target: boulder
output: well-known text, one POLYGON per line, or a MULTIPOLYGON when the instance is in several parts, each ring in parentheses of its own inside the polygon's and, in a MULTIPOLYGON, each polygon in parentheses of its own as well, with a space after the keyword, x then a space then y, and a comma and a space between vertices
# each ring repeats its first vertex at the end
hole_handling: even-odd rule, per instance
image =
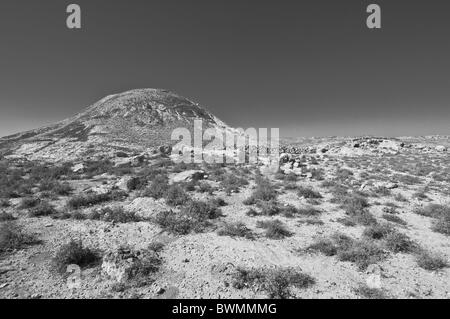
POLYGON ((85 168, 83 163, 77 163, 79 164, 75 164, 72 168, 72 171, 76 173, 79 173, 83 171, 84 169, 85 168))
POLYGON ((131 176, 123 176, 116 184, 115 182, 115 187, 116 187, 121 190, 126 191, 128 191, 127 184, 132 178, 131 176))
POLYGON ((404 145, 402 142, 390 140, 384 140, 379 144, 379 148, 386 149, 394 150, 397 151, 401 149, 404 145))
POLYGON ((143 251, 135 251, 131 249, 122 247, 115 251, 107 252, 103 258, 103 261, 101 266, 102 274, 118 283, 126 283, 135 278, 136 274, 144 261, 146 263, 153 260, 156 267, 158 263, 158 257, 155 252, 149 250, 143 251))
POLYGON ((439 152, 445 152, 447 151, 447 147, 446 147, 442 145, 439 145, 435 147, 435 150, 439 152))

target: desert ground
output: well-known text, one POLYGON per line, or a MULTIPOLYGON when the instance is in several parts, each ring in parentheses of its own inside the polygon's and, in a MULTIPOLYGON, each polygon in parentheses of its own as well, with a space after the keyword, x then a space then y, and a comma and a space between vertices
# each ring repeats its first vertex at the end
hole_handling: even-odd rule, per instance
POLYGON ((139 153, 125 150, 86 159, 52 162, 5 154, 0 161, 1 232, 0 237, 0 298, 335 298, 450 298, 450 174, 449 137, 432 136, 417 138, 327 138, 290 141, 282 147, 279 173, 263 174, 259 165, 209 164, 176 164, 166 152, 157 149, 139 153))

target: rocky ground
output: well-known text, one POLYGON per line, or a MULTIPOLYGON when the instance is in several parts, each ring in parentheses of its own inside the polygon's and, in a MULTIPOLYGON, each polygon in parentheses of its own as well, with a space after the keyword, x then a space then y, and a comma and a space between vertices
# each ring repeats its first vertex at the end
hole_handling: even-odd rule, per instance
POLYGON ((1 161, 0 297, 5 298, 450 298, 450 172, 449 139, 444 137, 389 139, 365 138, 320 139, 297 144, 291 141, 283 149, 279 173, 261 177, 259 167, 243 165, 192 165, 174 164, 164 153, 138 154, 115 153, 106 158, 64 163, 31 162, 20 156, 5 156, 1 161))

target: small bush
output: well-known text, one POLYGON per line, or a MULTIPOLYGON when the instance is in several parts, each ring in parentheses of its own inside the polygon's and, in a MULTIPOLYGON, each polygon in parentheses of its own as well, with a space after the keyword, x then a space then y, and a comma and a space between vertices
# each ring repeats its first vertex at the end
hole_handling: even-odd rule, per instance
POLYGON ((320 239, 305 249, 308 251, 320 252, 326 256, 332 256, 336 255, 338 251, 338 247, 336 245, 332 240, 328 239, 320 239))
POLYGON ((241 187, 248 185, 248 183, 247 179, 239 177, 233 174, 226 174, 221 182, 221 186, 224 191, 225 191, 227 195, 229 195, 233 192, 235 193, 239 192, 241 187))
POLYGON ((248 239, 254 239, 254 236, 251 230, 247 228, 245 224, 241 222, 238 222, 234 223, 226 223, 222 228, 218 230, 218 235, 220 236, 241 237, 248 239))
POLYGON ((87 247, 83 247, 82 242, 78 241, 71 240, 70 242, 60 247, 52 260, 52 267, 58 274, 62 275, 66 273, 67 267, 72 264, 77 265, 82 268, 92 265, 96 263, 101 259, 97 252, 94 251, 87 247))
POLYGON ((144 189, 147 185, 147 181, 146 178, 142 177, 132 177, 129 181, 128 179, 126 186, 129 191, 140 190, 144 189))
POLYGON ((189 196, 187 195, 185 191, 180 185, 176 184, 172 185, 168 188, 164 198, 165 198, 166 203, 171 206, 178 206, 184 204, 189 200, 189 196))
POLYGON ((256 180, 257 185, 255 189, 250 197, 244 201, 244 204, 248 205, 252 205, 257 203, 257 201, 267 201, 274 200, 277 198, 278 194, 277 190, 275 188, 267 178, 258 177, 256 180))
POLYGON ((282 208, 281 208, 279 203, 275 200, 271 200, 269 201, 258 201, 257 203, 257 207, 261 209, 261 213, 259 214, 266 216, 273 216, 278 214, 281 212, 282 208))
POLYGON ((321 194, 318 192, 309 187, 304 187, 300 186, 299 188, 298 186, 298 196, 301 197, 308 199, 319 199, 323 198, 321 194))
POLYGON ((43 201, 36 206, 30 209, 28 215, 31 217, 38 217, 49 216, 54 214, 58 212, 56 210, 51 204, 47 203, 49 202, 43 201))
POLYGON ((422 251, 417 254, 416 259, 418 266, 426 270, 433 271, 439 270, 443 268, 448 267, 448 264, 446 260, 440 256, 439 255, 422 250, 422 251))
POLYGON ((450 236, 450 215, 448 215, 440 218, 433 222, 432 230, 439 233, 449 236, 450 236))
POLYGON ((317 216, 321 214, 322 212, 322 211, 313 207, 305 207, 296 210, 296 215, 305 216, 317 216))
POLYGON ((265 269, 260 270, 256 269, 251 269, 249 270, 244 268, 238 267, 236 272, 233 276, 233 287, 237 289, 241 289, 246 287, 251 288, 257 288, 262 290, 266 293, 268 298, 273 299, 284 299, 293 297, 291 290, 291 287, 302 289, 308 288, 315 284, 315 280, 311 276, 291 268, 265 269))
POLYGON ((164 196, 167 192, 169 188, 168 179, 166 175, 158 175, 154 177, 149 186, 145 190, 143 195, 146 196, 152 197, 156 199, 159 199, 164 197, 164 196))
POLYGON ((435 218, 439 218, 448 215, 450 215, 450 209, 449 207, 437 204, 430 204, 422 208, 416 208, 415 213, 423 216, 435 218))
POLYGON ((214 206, 219 207, 227 206, 227 204, 224 199, 220 198, 221 197, 217 197, 211 200, 211 204, 214 206))
POLYGON ((336 172, 336 179, 343 182, 348 180, 349 179, 354 175, 352 171, 347 169, 338 169, 336 172))
POLYGON ((23 198, 20 203, 19 208, 23 209, 27 209, 35 207, 40 203, 40 200, 36 198, 23 198))
POLYGON ((107 222, 119 223, 123 223, 138 222, 143 219, 136 215, 136 213, 131 211, 127 211, 121 206, 116 206, 112 207, 105 207, 98 210, 89 215, 89 219, 95 220, 99 220, 107 222))
POLYGON ((364 236, 368 238, 378 240, 384 239, 388 236, 387 235, 393 232, 395 232, 394 231, 393 227, 387 224, 377 224, 366 228, 363 233, 363 237, 364 236))
POLYGON ((355 291, 356 294, 364 298, 369 299, 389 299, 389 298, 383 290, 376 288, 371 288, 366 285, 360 285, 355 291))
POLYGON ((383 250, 373 243, 369 241, 359 240, 355 240, 343 234, 337 233, 332 235, 330 239, 320 239, 308 247, 307 250, 317 251, 323 253, 328 256, 332 256, 336 255, 340 261, 348 261, 357 265, 360 270, 364 270, 370 265, 378 262, 384 259, 384 255, 383 250))
POLYGON ((84 195, 77 195, 71 198, 67 202, 67 206, 72 209, 78 209, 91 206, 110 201, 121 200, 127 196, 126 192, 118 191, 113 191, 103 194, 97 194, 93 193, 84 195))
POLYGON ((348 261, 356 264, 359 269, 363 270, 367 268, 370 264, 374 264, 379 262, 384 259, 384 255, 383 250, 373 243, 366 241, 353 241, 350 246, 346 247, 345 246, 338 249, 338 259, 342 261, 348 261))
POLYGON ((270 239, 275 239, 277 240, 282 239, 286 237, 292 236, 291 232, 287 230, 283 223, 279 220, 275 220, 271 221, 258 221, 257 223, 257 227, 265 229, 265 236, 270 239))
POLYGON ((73 190, 69 183, 65 182, 66 183, 57 183, 57 184, 53 186, 52 191, 55 194, 63 196, 67 196, 70 195, 73 190))
POLYGON ((324 179, 325 173, 323 169, 312 169, 311 172, 311 178, 318 181, 323 181, 324 179))
POLYGON ((26 234, 23 230, 24 229, 13 221, 4 221, 0 226, 0 255, 19 249, 21 249, 29 245, 38 243, 34 236, 26 234))
POLYGON ((212 187, 209 183, 205 182, 200 182, 198 186, 199 186, 199 192, 202 193, 207 193, 211 195, 214 193, 215 189, 216 188, 212 187))
POLYGON ((154 221, 162 228, 168 232, 181 235, 185 235, 191 232, 201 233, 210 226, 210 220, 222 216, 222 212, 218 207, 211 203, 200 202, 196 201, 190 201, 186 206, 182 208, 180 212, 166 211, 161 212, 156 215, 154 221))

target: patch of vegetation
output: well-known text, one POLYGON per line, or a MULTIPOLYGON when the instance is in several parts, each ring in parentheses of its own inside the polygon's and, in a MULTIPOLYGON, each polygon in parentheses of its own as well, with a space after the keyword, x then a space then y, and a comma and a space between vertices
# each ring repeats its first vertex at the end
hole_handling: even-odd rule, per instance
POLYGON ((424 250, 421 250, 416 256, 416 261, 419 267, 420 267, 426 270, 432 271, 436 271, 444 268, 449 266, 448 262, 442 257, 434 253, 429 252, 424 250))
POLYGON ((315 285, 315 279, 309 275, 291 268, 265 269, 247 269, 238 267, 233 277, 232 286, 237 289, 249 288, 258 289, 264 291, 269 299, 283 299, 292 298, 293 296, 291 289, 293 287, 300 289, 305 289, 315 285))
POLYGON ((4 212, 1 212, 0 215, 0 222, 11 221, 16 219, 12 214, 4 212))
POLYGON ((441 233, 445 235, 450 235, 450 207, 436 204, 430 204, 422 208, 417 208, 414 213, 424 216, 434 218, 435 220, 432 227, 433 231, 441 233))
POLYGON ((154 177, 149 186, 144 190, 143 195, 157 199, 163 198, 167 192, 169 188, 169 184, 168 177, 165 175, 158 175, 154 177))
POLYGON ((336 175, 335 176, 336 180, 343 182, 344 182, 352 178, 354 174, 353 173, 351 170, 347 169, 345 169, 341 168, 336 171, 336 175))
POLYGON ((450 236, 450 215, 449 215, 442 217, 434 221, 432 228, 433 231, 449 236, 450 236))
POLYGON ((231 193, 237 193, 239 192, 241 187, 248 185, 248 180, 245 178, 236 176, 236 175, 229 173, 224 175, 222 180, 220 184, 222 189, 226 192, 227 195, 231 195, 231 193))
POLYGON ((57 195, 66 196, 70 194, 72 190, 72 188, 69 183, 66 182, 62 183, 56 180, 45 180, 41 182, 39 186, 39 190, 42 192, 49 192, 57 195))
POLYGON ((276 189, 268 179, 258 176, 256 180, 256 188, 253 192, 251 196, 247 199, 244 202, 245 205, 251 205, 255 204, 259 201, 267 201, 274 200, 276 199, 278 195, 278 191, 276 189))
POLYGON ((162 243, 153 243, 149 245, 148 250, 136 251, 126 246, 119 247, 119 252, 124 256, 128 256, 134 261, 126 271, 125 278, 127 278, 127 282, 122 284, 121 290, 123 290, 134 287, 142 287, 152 283, 154 279, 153 275, 159 271, 163 261, 159 254, 163 247, 162 243), (136 256, 140 256, 137 259, 136 256))
POLYGON ((415 211, 415 213, 423 216, 435 218, 439 218, 446 215, 450 214, 450 209, 449 207, 437 204, 430 204, 424 207, 418 208, 415 211))
POLYGON ((405 196, 400 193, 399 193, 397 194, 396 194, 394 198, 396 201, 403 202, 407 202, 408 200, 405 196))
POLYGON ((384 186, 378 186, 380 187, 376 187, 373 191, 376 195, 383 196, 390 196, 391 194, 391 190, 384 186))
POLYGON ((126 186, 129 191, 140 190, 144 189, 147 185, 147 181, 146 178, 140 177, 132 177, 129 181, 128 179, 126 186))
POLYGON ((26 197, 27 198, 23 198, 20 203, 19 208, 23 209, 27 209, 35 207, 40 203, 40 200, 38 198, 26 197))
POLYGON ((382 215, 382 218, 390 222, 391 222, 404 226, 408 225, 406 224, 408 223, 399 217, 398 216, 387 213, 386 213, 382 215))
POLYGON ((137 222, 142 221, 142 218, 138 216, 135 212, 131 211, 127 211, 121 206, 116 206, 112 207, 106 207, 96 210, 87 216, 88 219, 95 220, 99 220, 107 222, 120 223, 126 223, 137 222))
POLYGON ((189 196, 184 189, 180 185, 176 184, 172 185, 170 185, 165 195, 164 196, 166 203, 171 206, 177 206, 185 204, 190 198, 189 197, 189 196))
POLYGON ((85 268, 89 266, 93 265, 99 262, 101 258, 97 252, 93 250, 88 247, 84 247, 81 241, 71 240, 69 243, 65 244, 59 248, 52 260, 52 269, 57 273, 61 275, 65 274, 68 266, 73 264, 77 265, 81 268, 85 268))
POLYGON ((33 236, 25 233, 22 227, 17 224, 13 221, 6 221, 0 224, 0 255, 11 252, 15 250, 22 249, 27 246, 39 243, 39 241, 33 236))
POLYGON ((388 295, 381 289, 368 287, 366 284, 363 284, 358 287, 355 291, 356 294, 366 299, 390 299, 388 295))
POLYGON ((310 172, 311 174, 311 178, 318 181, 323 181, 325 177, 325 173, 323 169, 317 169, 313 168, 310 172))
POLYGON ((183 207, 179 212, 169 211, 164 211, 157 214, 154 219, 155 223, 168 232, 180 235, 185 235, 194 232, 198 233, 203 232, 209 227, 211 226, 210 220, 215 219, 222 216, 222 211, 212 203, 197 201, 189 201, 187 205, 183 207))
POLYGON ((409 175, 398 174, 393 176, 393 178, 395 182, 399 182, 408 185, 417 185, 422 183, 422 179, 418 178, 420 177, 409 175))
POLYGON ((252 231, 248 228, 247 228, 245 224, 241 222, 237 222, 233 223, 226 223, 223 227, 218 230, 217 234, 220 236, 238 237, 242 237, 250 240, 254 239, 254 235, 252 231))
POLYGON ((298 191, 297 193, 299 197, 302 197, 308 199, 319 199, 323 198, 321 194, 318 192, 309 187, 298 186, 298 191))
POLYGON ((56 209, 49 203, 46 201, 40 201, 38 205, 30 209, 29 208, 28 215, 31 217, 39 217, 50 216, 57 213, 56 209))
POLYGON ((258 221, 257 223, 257 227, 265 229, 265 236, 270 239, 275 239, 277 240, 292 236, 292 234, 284 225, 280 220, 267 220, 265 221, 258 221))
POLYGON ((373 225, 377 223, 376 219, 367 209, 369 205, 366 198, 358 195, 351 195, 343 198, 342 203, 342 207, 345 211, 346 217, 349 223, 358 224, 365 226, 373 225))
POLYGON ((209 195, 213 195, 213 194, 216 189, 208 183, 206 182, 200 182, 198 185, 198 191, 201 193, 208 193, 209 195))
POLYGON ((399 232, 389 224, 377 224, 366 228, 363 233, 363 236, 375 240, 383 240, 386 248, 391 251, 395 253, 402 252, 412 252, 417 247, 415 243, 411 240, 404 234, 399 232))
POLYGON ((336 244, 331 239, 323 238, 322 238, 317 240, 312 244, 305 249, 305 250, 310 251, 316 251, 321 253, 325 255, 326 256, 335 256, 338 252, 338 248, 336 244))
POLYGON ((340 261, 346 261, 354 263, 360 270, 364 270, 371 264, 377 263, 385 258, 383 250, 371 241, 363 240, 356 240, 340 233, 334 235, 329 239, 321 239, 309 246, 306 250, 318 251, 323 253, 328 256, 332 256, 336 255, 340 261))
POLYGON ((216 197, 214 198, 210 201, 212 206, 221 207, 226 206, 228 205, 225 200, 219 197, 216 197))
POLYGON ((78 209, 95 205, 106 202, 120 200, 124 199, 127 195, 127 193, 120 191, 113 191, 103 194, 98 194, 94 193, 82 195, 78 195, 74 196, 67 201, 67 206, 72 209, 78 209))

